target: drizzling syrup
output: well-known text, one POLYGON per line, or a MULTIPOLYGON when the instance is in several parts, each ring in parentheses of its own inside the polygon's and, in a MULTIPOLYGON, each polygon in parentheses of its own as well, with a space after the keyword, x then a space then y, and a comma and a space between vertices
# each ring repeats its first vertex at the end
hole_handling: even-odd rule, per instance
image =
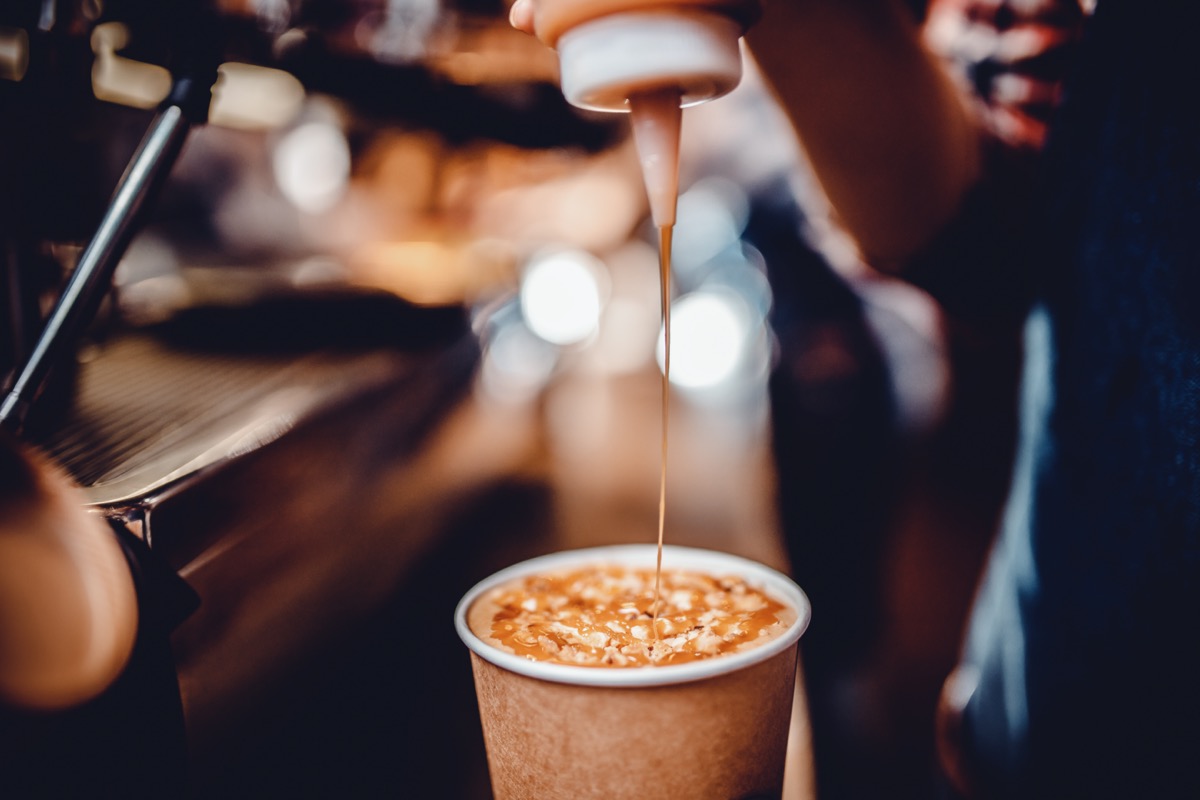
POLYGON ((652 217, 659 234, 661 302, 664 345, 661 400, 662 412, 660 486, 656 570, 652 625, 655 642, 659 637, 659 619, 662 583, 662 562, 665 526, 671 341, 670 334, 670 299, 671 249, 678 194, 679 143, 682 113, 680 105, 681 96, 678 89, 668 87, 646 92, 630 98, 631 125, 647 192, 652 217))
POLYGON ((671 329, 670 320, 670 273, 673 226, 663 226, 659 228, 661 308, 664 342, 664 356, 661 383, 661 458, 656 571, 652 626, 656 642, 659 634, 658 621, 661 603, 662 560, 665 526, 670 380, 671 329))

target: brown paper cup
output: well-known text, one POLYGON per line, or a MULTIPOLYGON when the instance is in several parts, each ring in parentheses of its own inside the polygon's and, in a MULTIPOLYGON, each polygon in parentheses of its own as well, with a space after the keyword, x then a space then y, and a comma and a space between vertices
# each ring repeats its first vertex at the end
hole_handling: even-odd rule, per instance
POLYGON ((492 647, 469 630, 466 615, 473 601, 489 590, 516 577, 600 561, 653 568, 656 558, 655 545, 629 545, 560 552, 517 564, 479 583, 464 596, 456 609, 455 626, 470 651, 493 791, 498 800, 583 800, 587 798, 654 800, 743 800, 781 797, 797 662, 797 643, 809 620, 809 603, 802 591, 788 577, 763 565, 725 553, 681 547, 664 548, 663 568, 738 575, 796 610, 797 618, 784 634, 756 648, 707 660, 676 665, 630 668, 580 667, 529 660, 492 647))

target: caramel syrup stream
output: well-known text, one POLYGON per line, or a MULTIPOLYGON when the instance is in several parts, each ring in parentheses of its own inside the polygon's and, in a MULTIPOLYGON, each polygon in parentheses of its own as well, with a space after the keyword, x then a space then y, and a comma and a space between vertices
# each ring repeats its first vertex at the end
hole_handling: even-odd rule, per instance
POLYGON ((661 603, 662 561, 665 525, 668 442, 670 365, 671 351, 670 299, 671 254, 673 226, 666 225, 659 228, 661 303, 661 309, 664 338, 664 356, 661 389, 661 454, 657 552, 652 627, 656 643, 659 637, 658 622, 661 603))
POLYGON ((682 115, 680 90, 667 86, 632 95, 629 99, 631 128, 647 192, 651 215, 659 232, 660 275, 664 353, 662 376, 662 454, 660 484, 657 555, 652 620, 655 644, 659 639, 659 619, 662 602, 662 566, 665 523, 670 371, 670 275, 672 235, 675 221, 679 181, 678 170, 682 115))

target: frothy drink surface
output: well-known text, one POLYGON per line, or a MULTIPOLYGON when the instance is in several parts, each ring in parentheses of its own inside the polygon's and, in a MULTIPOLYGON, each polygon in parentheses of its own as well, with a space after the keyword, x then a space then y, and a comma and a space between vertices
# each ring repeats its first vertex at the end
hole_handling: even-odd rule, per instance
POLYGON ((485 594, 471 607, 467 621, 473 632, 487 642, 532 660, 591 667, 632 667, 680 664, 714 657, 766 643, 784 632, 796 618, 796 612, 735 576, 710 576, 701 573, 662 569, 658 615, 654 617, 656 573, 654 569, 634 569, 616 565, 597 565, 517 579, 485 594))

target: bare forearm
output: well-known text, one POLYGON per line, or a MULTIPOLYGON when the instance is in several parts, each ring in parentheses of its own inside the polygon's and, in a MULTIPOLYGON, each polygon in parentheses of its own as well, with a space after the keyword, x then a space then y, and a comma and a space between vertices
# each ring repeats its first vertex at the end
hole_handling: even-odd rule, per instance
POLYGON ((65 476, 38 454, 0 435, 0 705, 49 710, 65 708, 90 699, 106 689, 122 671, 132 651, 138 623, 137 598, 130 570, 120 547, 104 522, 86 511, 78 492, 65 476))
POLYGON ((975 182, 979 168, 979 135, 959 94, 940 65, 921 45, 917 26, 908 11, 895 0, 767 0, 762 20, 749 31, 746 41, 789 116, 816 175, 843 224, 869 260, 884 268, 897 267, 927 243, 955 212, 965 192, 975 182))

